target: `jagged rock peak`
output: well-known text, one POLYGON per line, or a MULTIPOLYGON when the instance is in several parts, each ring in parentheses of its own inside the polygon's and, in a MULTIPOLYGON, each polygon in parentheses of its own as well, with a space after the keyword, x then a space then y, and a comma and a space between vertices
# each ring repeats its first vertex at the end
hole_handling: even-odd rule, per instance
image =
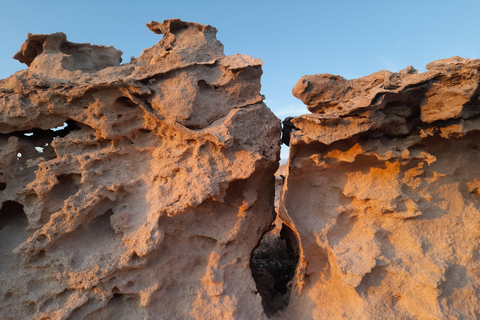
POLYGON ((209 25, 203 25, 191 22, 185 22, 178 19, 170 19, 161 23, 152 21, 146 25, 152 32, 163 35, 163 39, 155 46, 149 49, 144 50, 138 60, 138 62, 157 63, 168 56, 169 62, 177 59, 186 60, 193 60, 197 62, 208 62, 214 59, 224 57, 223 45, 216 38, 217 29, 209 25))
POLYGON ((179 19, 168 19, 161 23, 156 21, 152 21, 146 25, 151 31, 157 34, 167 35, 168 34, 178 34, 185 29, 194 28, 201 32, 207 29, 207 30, 212 32, 216 35, 217 29, 209 25, 203 25, 198 23, 190 22, 186 22, 179 19))

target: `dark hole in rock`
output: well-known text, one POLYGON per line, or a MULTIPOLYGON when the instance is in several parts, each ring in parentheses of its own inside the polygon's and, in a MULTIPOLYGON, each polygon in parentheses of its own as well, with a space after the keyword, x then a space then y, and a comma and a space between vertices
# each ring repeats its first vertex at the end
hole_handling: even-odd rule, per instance
POLYGON ((54 198, 58 200, 63 206, 63 202, 71 196, 77 193, 81 184, 81 174, 70 173, 72 174, 62 174, 57 177, 58 183, 52 188, 51 192, 54 198))
POLYGON ((72 131, 79 130, 82 128, 73 120, 67 120, 63 129, 56 131, 55 130, 56 136, 64 137, 72 131))
POLYGON ((28 306, 28 310, 30 314, 31 312, 31 314, 36 312, 37 310, 37 306, 35 302, 31 302, 28 306))
POLYGON ((137 107, 137 104, 133 102, 130 98, 122 96, 115 100, 115 107, 133 108, 137 107))
POLYGON ((23 207, 20 203, 13 201, 5 201, 2 206, 0 210, 0 231, 8 224, 13 223, 27 223, 27 218, 24 211, 23 207))
POLYGON ((137 255, 136 251, 135 253, 134 251, 130 257, 130 260, 133 262, 139 261, 141 258, 137 255))
POLYGON ((114 300, 121 300, 123 299, 123 295, 120 293, 115 293, 112 298, 114 300))
POLYGON ((242 194, 247 182, 245 179, 239 179, 237 180, 231 181, 226 191, 226 193, 224 197, 224 202, 229 203, 240 207, 241 206, 243 201, 244 201, 244 196, 243 198, 242 194))
POLYGON ((34 264, 41 264, 45 262, 47 258, 46 255, 45 250, 42 250, 40 251, 29 260, 34 264))
POLYGON ((34 128, 30 130, 22 131, 16 131, 9 134, 10 135, 29 140, 36 141, 39 146, 43 145, 44 141, 50 142, 55 137, 64 137, 72 131, 79 130, 81 129, 79 125, 73 120, 67 120, 63 125, 58 127, 45 130, 37 128, 34 128), (42 143, 39 142, 42 141, 42 143))
POLYGON ((170 28, 170 32, 174 34, 178 34, 179 32, 183 30, 188 29, 188 23, 187 23, 183 21, 171 21, 170 28))
POLYGON ((5 190, 7 185, 5 184, 7 183, 0 182, 0 191, 1 191, 5 190))
POLYGON ((295 234, 290 228, 283 224, 281 230, 274 229, 264 235, 257 246, 252 253, 250 263, 253 277, 255 281, 258 292, 261 296, 264 309, 267 316, 271 316, 277 312, 284 309, 288 304, 290 296, 290 289, 289 282, 293 279, 298 262, 299 257, 298 252, 298 241, 295 234))

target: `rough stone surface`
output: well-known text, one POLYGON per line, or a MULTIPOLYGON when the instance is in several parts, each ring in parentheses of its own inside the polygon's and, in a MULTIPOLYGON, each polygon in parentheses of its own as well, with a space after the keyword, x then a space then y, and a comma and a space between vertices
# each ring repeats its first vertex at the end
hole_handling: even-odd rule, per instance
POLYGON ((426 72, 419 74, 411 67, 397 73, 381 71, 360 79, 350 80, 327 74, 304 76, 292 91, 314 113, 294 118, 292 122, 296 128, 290 138, 290 154, 280 207, 281 217, 298 237, 300 262, 294 279, 290 302, 286 310, 278 312, 281 319, 475 319, 480 317, 479 289, 480 285, 480 164, 480 95, 479 88, 480 60, 470 60, 456 57, 429 63, 426 72))
POLYGON ((13 58, 28 65, 33 72, 38 72, 47 71, 46 65, 55 68, 48 71, 60 71, 65 68, 70 71, 79 70, 86 72, 95 72, 110 66, 116 66, 120 65, 122 52, 112 47, 99 46, 86 43, 80 44, 67 41, 67 36, 61 32, 48 35, 44 34, 28 34, 27 39, 22 46, 20 51, 15 54, 13 58))
POLYGON ((68 42, 64 34, 30 35, 15 58, 31 67, 0 82, 0 319, 261 319, 266 317, 249 266, 251 253, 274 219, 274 173, 278 167, 280 122, 264 104, 260 91, 261 61, 245 55, 225 56, 214 27, 174 20, 147 24, 153 32, 163 34, 163 39, 127 64, 119 65, 121 52, 113 48, 68 42), (66 123, 68 127, 51 130, 66 123))

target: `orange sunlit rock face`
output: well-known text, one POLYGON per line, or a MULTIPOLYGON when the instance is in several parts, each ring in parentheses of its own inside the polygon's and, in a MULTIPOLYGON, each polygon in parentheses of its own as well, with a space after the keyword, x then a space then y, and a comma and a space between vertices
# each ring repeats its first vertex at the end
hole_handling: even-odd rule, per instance
POLYGON ((161 41, 128 63, 120 65, 121 52, 114 48, 68 42, 63 32, 50 35, 31 34, 15 57, 30 67, 0 82, 0 319, 265 319, 261 298, 257 293, 249 264, 251 253, 274 219, 274 173, 278 167, 280 122, 265 105, 260 90, 261 60, 240 54, 225 56, 214 27, 174 19, 147 24, 153 32, 163 34, 161 41))
POLYGON ((293 94, 302 99, 313 113, 292 119, 297 129, 291 136, 289 161, 280 205, 281 217, 299 237, 300 262, 294 281, 290 304, 280 315, 281 319, 473 319, 479 316, 480 304, 478 297, 480 258, 478 254, 480 234, 480 200, 478 190, 480 175, 479 69, 480 61, 457 57, 433 62, 426 67, 429 71, 419 74, 411 67, 397 73, 382 71, 360 79, 348 80, 335 76, 322 74, 303 77, 294 88, 293 94))

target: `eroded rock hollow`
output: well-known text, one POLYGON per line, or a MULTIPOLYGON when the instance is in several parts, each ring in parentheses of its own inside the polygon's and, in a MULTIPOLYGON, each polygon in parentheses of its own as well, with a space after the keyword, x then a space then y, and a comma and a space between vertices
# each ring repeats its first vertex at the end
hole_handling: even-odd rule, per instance
POLYGON ((265 105, 260 90, 261 60, 240 54, 225 56, 214 27, 174 20, 148 23, 150 30, 163 36, 162 40, 129 63, 121 65, 121 52, 112 47, 70 43, 62 32, 48 35, 30 34, 15 58, 30 67, 0 82, 0 319, 253 319, 266 318, 250 268, 251 253, 274 219, 274 178, 279 156, 280 122, 265 105))
POLYGON ((283 319, 475 319, 479 317, 480 259, 480 92, 479 83, 480 60, 470 60, 456 57, 429 63, 426 72, 419 74, 411 67, 396 73, 381 71, 360 79, 350 80, 328 74, 304 76, 293 89, 293 94, 304 102, 312 113, 291 119, 295 128, 290 137, 290 154, 280 207, 281 217, 299 238, 299 262, 288 307, 279 317, 283 319))

